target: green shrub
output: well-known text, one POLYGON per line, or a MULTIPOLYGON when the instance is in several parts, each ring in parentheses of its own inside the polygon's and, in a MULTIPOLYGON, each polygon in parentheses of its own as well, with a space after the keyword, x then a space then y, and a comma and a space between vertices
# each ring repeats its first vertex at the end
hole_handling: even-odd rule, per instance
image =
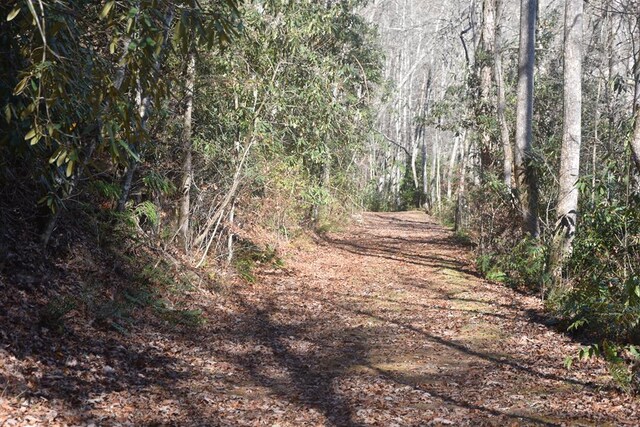
POLYGON ((604 200, 585 212, 581 219, 581 226, 574 242, 574 250, 568 265, 568 273, 572 280, 572 289, 561 301, 560 309, 563 316, 568 319, 573 329, 587 328, 617 342, 637 342, 640 338, 640 273, 637 268, 640 264, 640 215, 639 204, 637 198, 630 203, 604 200))
POLYGON ((569 356, 565 359, 565 366, 569 369, 576 360, 585 360, 598 357, 603 358, 607 363, 607 367, 613 381, 621 390, 628 393, 640 391, 640 373, 638 368, 640 367, 640 352, 636 346, 632 345, 622 345, 605 339, 599 344, 593 344, 582 348, 577 355, 569 356))
POLYGON ((270 246, 266 246, 265 248, 261 248, 253 243, 248 241, 239 241, 237 246, 232 263, 237 273, 246 281, 250 283, 254 283, 256 279, 254 271, 258 265, 264 265, 276 268, 280 268, 284 267, 284 262, 278 255, 276 249, 270 246))
POLYGON ((536 290, 541 289, 547 280, 546 266, 547 252, 547 248, 540 241, 529 238, 525 238, 516 245, 508 256, 508 264, 504 267, 508 272, 508 283, 515 286, 519 285, 523 285, 529 289, 536 290))
POLYGON ((479 255, 476 261, 477 268, 485 277, 491 280, 502 282, 514 287, 522 287, 529 290, 541 290, 547 279, 546 266, 546 248, 541 242, 529 238, 525 238, 518 243, 510 252, 498 254, 497 253, 483 254, 479 255))
POLYGON ((64 322, 65 318, 70 312, 76 308, 76 301, 70 297, 54 297, 40 311, 39 321, 40 325, 49 329, 60 334, 64 329, 64 322))

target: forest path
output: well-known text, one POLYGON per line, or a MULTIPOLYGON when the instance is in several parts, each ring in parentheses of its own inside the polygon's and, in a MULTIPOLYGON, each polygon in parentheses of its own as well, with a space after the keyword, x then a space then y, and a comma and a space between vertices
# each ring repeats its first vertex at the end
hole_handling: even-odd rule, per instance
POLYGON ((306 242, 287 257, 286 268, 262 269, 254 283, 228 286, 226 292, 215 291, 203 284, 196 289, 180 289, 178 295, 203 312, 206 324, 196 327, 179 326, 150 315, 131 325, 128 335, 70 319, 64 335, 49 333, 24 318, 33 305, 22 299, 23 292, 6 293, 16 301, 5 305, 0 333, 0 426, 46 425, 51 426, 379 426, 474 425, 640 425, 638 399, 617 392, 609 385, 606 367, 599 361, 576 364, 570 372, 563 368, 563 358, 576 352, 580 346, 542 323, 540 300, 519 294, 503 286, 484 281, 475 274, 468 261, 472 254, 447 230, 421 212, 365 214, 362 222, 338 233, 328 233, 315 243, 306 242))
POLYGON ((317 420, 300 418, 298 425, 401 425, 604 425, 638 425, 640 419, 631 399, 614 392, 606 386, 606 369, 599 363, 584 364, 568 371, 562 366, 565 356, 575 354, 580 346, 542 323, 540 300, 519 294, 499 284, 490 283, 478 277, 469 264, 470 252, 447 230, 421 212, 365 214, 361 224, 341 233, 329 233, 321 244, 297 255, 289 277, 264 277, 255 301, 265 326, 258 334, 275 356, 267 366, 277 366, 285 378, 266 382, 283 399, 292 399, 306 408, 314 408, 320 416, 317 420), (260 301, 266 293, 270 295, 267 305, 260 301))

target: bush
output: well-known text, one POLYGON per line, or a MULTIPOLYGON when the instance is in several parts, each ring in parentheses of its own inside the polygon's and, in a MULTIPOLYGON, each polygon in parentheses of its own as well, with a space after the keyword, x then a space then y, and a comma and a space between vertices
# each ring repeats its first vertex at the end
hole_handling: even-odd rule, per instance
POLYGON ((568 266, 568 273, 572 280, 572 289, 561 301, 560 311, 571 323, 571 329, 588 328, 602 336, 621 342, 637 342, 640 338, 640 273, 638 269, 640 262, 640 201, 636 195, 635 200, 628 201, 602 201, 586 211, 582 218, 581 226, 574 242, 574 250, 568 266))
POLYGON ((76 301, 70 297, 54 297, 41 309, 39 322, 41 326, 45 327, 57 333, 63 333, 65 326, 64 321, 69 313, 76 308, 76 301))
POLYGON ((478 270, 487 278, 491 280, 502 282, 514 287, 523 287, 528 290, 538 291, 542 289, 547 277, 545 270, 546 266, 546 247, 539 241, 529 238, 525 238, 515 245, 510 252, 503 253, 483 254, 479 255, 476 262, 478 270))
POLYGON ((280 268, 284 267, 284 261, 279 257, 275 248, 269 246, 261 248, 249 241, 241 241, 237 242, 237 248, 233 260, 233 266, 240 277, 248 283, 253 283, 256 281, 255 270, 260 265, 272 268, 280 268))

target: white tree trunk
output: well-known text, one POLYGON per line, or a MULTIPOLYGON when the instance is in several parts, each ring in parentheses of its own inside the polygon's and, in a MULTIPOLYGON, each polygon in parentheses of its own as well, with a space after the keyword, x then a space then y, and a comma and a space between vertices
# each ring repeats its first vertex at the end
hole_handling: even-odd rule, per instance
MULTIPOLYGON (((482 24, 479 48, 481 55, 476 55, 476 59, 479 63, 480 98, 477 113, 483 116, 489 116, 491 109, 492 87, 493 75, 490 57, 491 58, 495 49, 496 11, 495 0, 483 0, 482 11, 482 24)), ((485 125, 482 125, 480 131, 481 138, 479 150, 480 158, 480 177, 483 181, 486 174, 491 167, 493 162, 493 153, 492 140, 489 127, 485 125)), ((486 118, 483 122, 487 122, 486 118)))
POLYGON ((424 207, 427 212, 430 212, 431 208, 430 204, 428 184, 428 153, 426 141, 426 129, 423 129, 421 145, 422 153, 421 161, 422 169, 422 191, 424 199, 424 207))
POLYGON ((557 220, 550 266, 554 283, 559 286, 561 278, 562 267, 572 250, 572 243, 576 229, 579 191, 577 185, 579 177, 581 134, 581 127, 582 91, 581 87, 582 73, 583 0, 565 0, 564 47, 564 120, 559 181, 559 192, 557 204, 557 220))
POLYGON ((449 163, 447 171, 447 200, 451 200, 452 196, 452 185, 454 173, 455 163, 457 156, 460 139, 459 135, 454 138, 454 142, 450 156, 449 163))
POLYGON ((506 103, 505 86, 502 65, 502 33, 501 29, 502 25, 502 0, 496 0, 495 40, 493 56, 494 58, 494 76, 497 93, 497 114, 504 156, 503 169, 503 181, 506 188, 513 189, 512 170, 513 172, 513 153, 510 138, 510 133, 508 123, 505 115, 506 103))
POLYGON ((438 140, 436 148, 437 152, 436 161, 436 177, 435 192, 437 207, 440 212, 442 207, 441 198, 441 151, 442 151, 441 146, 441 141, 438 140))

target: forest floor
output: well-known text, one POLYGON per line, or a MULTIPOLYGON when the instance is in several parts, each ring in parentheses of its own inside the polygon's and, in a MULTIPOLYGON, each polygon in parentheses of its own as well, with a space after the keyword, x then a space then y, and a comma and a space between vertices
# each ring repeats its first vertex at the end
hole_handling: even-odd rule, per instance
POLYGON ((193 304, 202 310, 207 323, 196 327, 174 327, 160 321, 145 322, 125 334, 70 322, 61 336, 35 325, 17 324, 25 308, 24 292, 8 292, 7 283, 0 290, 5 296, 0 316, 0 426, 31 425, 349 426, 507 425, 640 425, 640 400, 616 390, 602 361, 578 362, 570 371, 563 367, 565 356, 575 354, 581 346, 546 323, 540 300, 479 278, 472 267, 470 250, 457 240, 451 232, 420 212, 363 215, 363 221, 340 232, 330 233, 301 245, 287 256, 285 268, 264 268, 253 283, 229 287, 223 292, 200 288, 190 291, 193 304))

